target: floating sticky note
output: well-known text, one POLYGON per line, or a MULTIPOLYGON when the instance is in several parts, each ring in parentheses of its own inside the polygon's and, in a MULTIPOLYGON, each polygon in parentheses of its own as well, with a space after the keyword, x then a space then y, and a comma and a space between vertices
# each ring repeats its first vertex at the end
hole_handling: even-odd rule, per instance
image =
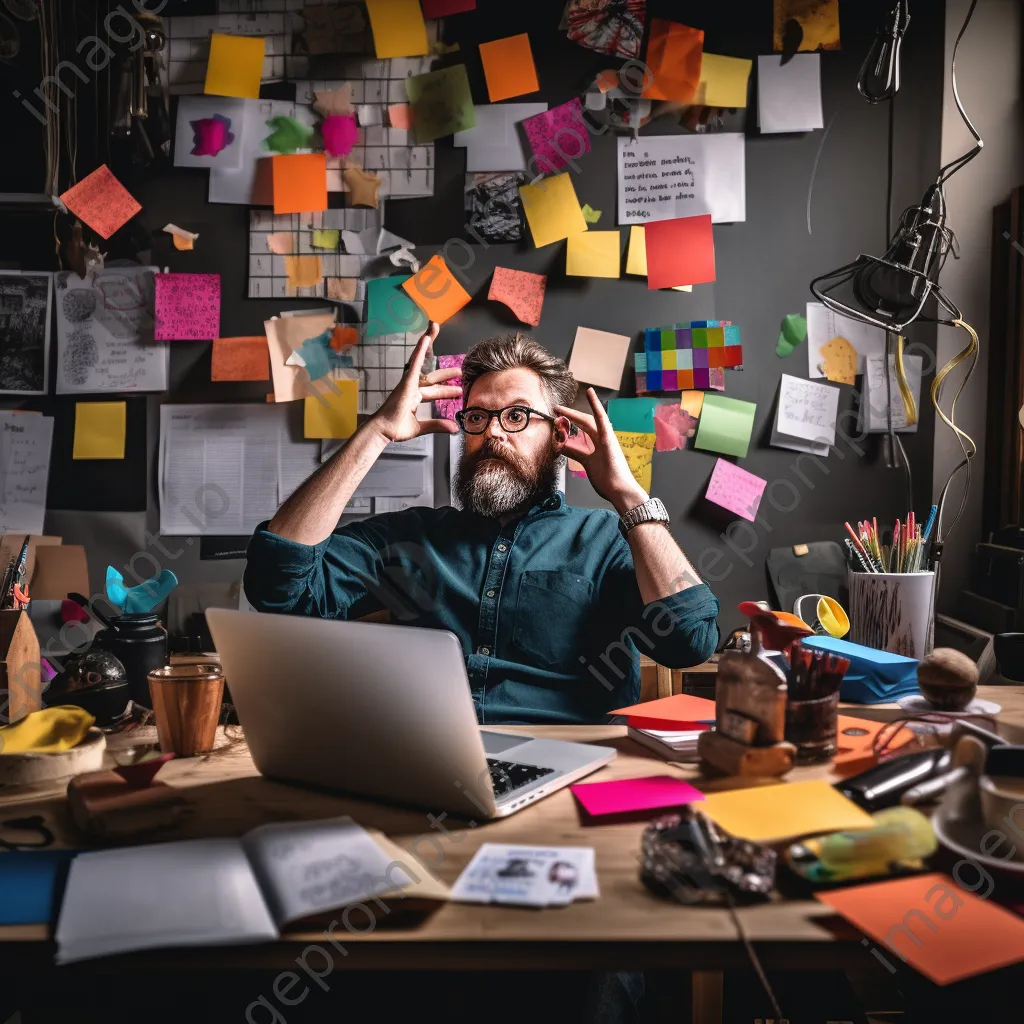
POLYGON ((440 324, 446 321, 471 300, 469 295, 455 277, 441 255, 437 253, 416 274, 404 282, 402 286, 404 290, 427 316, 429 320, 440 324))
POLYGON ((578 97, 570 101, 525 119, 521 123, 537 161, 537 173, 548 173, 562 169, 583 154, 590 152, 589 131, 583 119, 581 102, 578 97))
POLYGON ((742 458, 747 455, 756 412, 756 404, 715 394, 705 394, 695 445, 697 449, 713 451, 742 458))
POLYGON ((705 53, 702 58, 701 75, 696 98, 698 104, 711 107, 728 108, 745 108, 747 104, 748 83, 752 65, 751 60, 705 53))
POLYGON ((380 59, 397 57, 422 56, 428 54, 429 50, 424 19, 418 0, 365 0, 372 28, 376 56, 380 59))
POLYGON ((425 330, 429 320, 402 288, 411 275, 398 275, 389 277, 371 279, 366 282, 367 306, 365 337, 369 338, 382 335, 421 331, 425 330))
POLYGON ((704 795, 689 783, 677 777, 668 775, 656 775, 629 779, 621 779, 572 785, 570 789, 576 799, 590 817, 597 817, 674 808, 704 800, 704 795))
POLYGON ((648 288, 652 290, 680 285, 708 283, 716 281, 714 241, 711 215, 698 216, 651 222, 644 226, 648 280, 648 288))
POLYGON ((314 248, 329 249, 338 249, 340 242, 340 233, 339 229, 330 229, 314 228, 312 234, 312 245, 314 248))
POLYGON ((717 461, 707 488, 706 498, 710 501, 753 523, 766 485, 765 480, 719 457, 717 461))
MULTIPOLYGON (((454 421, 456 413, 462 409, 463 405, 462 397, 457 398, 439 400, 434 402, 435 415, 440 418, 454 421)), ((438 356, 438 369, 446 369, 461 368, 465 357, 464 353, 438 356)), ((449 386, 462 386, 462 376, 443 382, 449 386)))
POLYGON ((837 791, 825 780, 813 780, 739 789, 708 795, 701 809, 718 825, 737 838, 768 843, 837 831, 873 828, 875 823, 870 815, 837 791))
POLYGON ((566 254, 566 275, 573 276, 616 278, 620 277, 620 235, 618 230, 604 231, 588 231, 568 236, 566 254))
POLYGON ((358 284, 358 278, 327 278, 327 298, 350 303, 356 299, 358 284))
POLYGON ((405 85, 410 107, 415 141, 420 145, 432 142, 439 138, 474 128, 477 124, 469 82, 464 64, 457 64, 446 68, 406 78, 405 85))
POLYGON ((124 460, 125 455, 126 425, 126 403, 122 401, 108 402, 76 402, 75 431, 73 445, 73 460, 96 459, 124 460))
POLYGON ((425 18, 430 19, 440 18, 477 9, 476 8, 476 0, 423 0, 423 13, 425 18))
POLYGON ((541 247, 587 230, 586 224, 570 177, 566 172, 542 180, 534 184, 520 185, 519 192, 535 246, 541 247))
MULTIPOLYGON (((620 386, 623 368, 632 342, 631 337, 578 326, 569 362, 569 370, 577 380, 598 386, 617 390, 620 386)), ((643 429, 631 425, 620 428, 626 430, 643 429)), ((619 423, 613 420, 613 425, 619 428, 619 423)), ((620 402, 629 400, 615 399, 620 402)))
POLYGON ((645 77, 646 86, 642 94, 644 98, 654 100, 671 100, 686 104, 694 102, 700 78, 704 35, 703 31, 659 18, 652 18, 646 61, 647 67, 645 77))
POLYGON ((603 212, 599 210, 595 210, 588 204, 584 204, 581 210, 584 218, 588 225, 596 224, 600 219, 603 212))
POLYGON ((824 361, 823 366, 825 375, 828 380, 839 383, 854 384, 856 380, 858 353, 852 344, 845 337, 837 336, 819 349, 824 361))
POLYGON ((265 122, 271 133, 263 140, 263 148, 282 154, 293 154, 299 149, 309 148, 312 138, 315 133, 313 128, 299 121, 293 117, 285 115, 278 115, 269 119, 265 122))
POLYGON ((773 0, 773 47, 775 52, 785 52, 835 50, 840 48, 839 0, 818 0, 810 4, 803 0, 773 0))
POLYGON ((607 411, 615 432, 647 433, 653 436, 655 432, 654 421, 654 413, 659 403, 654 398, 615 398, 608 401, 607 411))
POLYGON ((488 89, 489 98, 492 103, 538 91, 539 86, 528 34, 523 33, 494 41, 480 44, 479 49, 488 89))
POLYGON ((523 322, 535 326, 539 325, 546 288, 546 276, 502 267, 495 267, 487 299, 502 302, 523 322))
POLYGON ((304 437, 309 439, 349 438, 356 430, 358 417, 358 381, 343 379, 336 380, 322 379, 313 384, 313 394, 306 394, 304 405, 304 437))
POLYGON ((206 94, 258 100, 265 52, 265 40, 260 37, 228 35, 214 32, 210 38, 210 48, 204 90, 206 94))
POLYGON ((694 418, 699 419, 701 415, 705 395, 703 391, 695 390, 684 390, 681 395, 680 408, 694 418))
POLYGON ((154 336, 156 341, 185 340, 212 340, 220 336, 220 274, 199 274, 169 273, 155 275, 154 336))
POLYGON ((388 106, 388 118, 391 126, 395 128, 404 129, 410 129, 412 126, 411 109, 408 103, 394 104, 388 106))
POLYGON ((320 127, 321 134, 324 144, 324 149, 328 156, 337 157, 346 156, 350 153, 358 138, 358 127, 354 115, 328 115, 323 121, 320 127))
POLYGON ((807 334, 807 322, 805 317, 799 314, 787 314, 782 321, 775 354, 781 358, 789 356, 798 344, 803 342, 807 334))
POLYGON ((321 284, 323 278, 321 257, 317 255, 303 255, 289 254, 284 257, 285 271, 289 284, 292 288, 315 287, 321 284))
POLYGON ((651 463, 655 442, 655 437, 654 433, 624 432, 616 430, 615 433, 632 474, 637 482, 645 491, 650 492, 652 471, 651 463))
POLYGON ((99 167, 61 195, 60 199, 69 210, 104 238, 108 238, 132 217, 142 209, 141 205, 137 202, 104 164, 99 167))
POLYGON ((211 363, 211 381, 264 381, 270 378, 269 355, 266 335, 219 338, 213 340, 211 363))
POLYGON ((698 420, 678 406, 671 404, 661 404, 655 409, 654 420, 656 439, 656 450, 660 452, 686 449, 687 441, 695 436, 698 420))
POLYGON ((378 175, 353 166, 345 169, 342 174, 342 179, 349 193, 349 206, 379 207, 379 192, 381 181, 378 175))

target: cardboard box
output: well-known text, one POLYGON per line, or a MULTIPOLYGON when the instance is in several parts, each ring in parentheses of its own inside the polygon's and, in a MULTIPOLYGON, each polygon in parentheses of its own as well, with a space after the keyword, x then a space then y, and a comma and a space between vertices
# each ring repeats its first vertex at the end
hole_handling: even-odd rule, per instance
MULTIPOLYGON (((89 597, 89 579, 85 548, 78 545, 63 545, 61 537, 31 535, 26 567, 26 578, 28 582, 29 596, 34 600, 62 600, 71 592, 77 592, 89 597)), ((5 570, 10 560, 18 558, 25 538, 24 534, 6 534, 0 540, 0 577, 5 570)))

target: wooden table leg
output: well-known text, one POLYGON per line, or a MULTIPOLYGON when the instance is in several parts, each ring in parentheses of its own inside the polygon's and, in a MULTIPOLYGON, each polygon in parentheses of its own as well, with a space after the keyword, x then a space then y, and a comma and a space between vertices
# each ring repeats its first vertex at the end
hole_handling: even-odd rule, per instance
POLYGON ((693 971, 691 977, 691 1024, 722 1024, 723 1016, 723 997, 724 975, 719 971, 693 971))
POLYGON ((658 698, 662 698, 672 696, 673 690, 672 669, 658 664, 657 669, 657 676, 658 698))

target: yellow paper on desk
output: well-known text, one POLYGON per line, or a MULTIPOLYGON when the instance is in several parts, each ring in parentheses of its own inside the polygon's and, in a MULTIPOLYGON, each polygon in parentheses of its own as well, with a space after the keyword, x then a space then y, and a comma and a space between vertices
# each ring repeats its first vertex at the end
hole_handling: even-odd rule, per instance
POLYGON ((620 236, 618 230, 606 231, 588 231, 568 236, 566 255, 566 275, 573 276, 616 278, 620 277, 620 236))
POLYGON ((69 750, 83 741, 95 720, 93 716, 80 707, 61 705, 47 708, 30 713, 16 724, 0 727, 0 754, 41 753, 54 753, 69 750))
POLYGON ((325 378, 314 382, 311 386, 315 393, 305 396, 304 419, 304 437, 308 439, 331 439, 352 437, 357 425, 358 393, 358 381, 345 379, 333 380, 325 378))
POLYGON ((100 459, 123 460, 125 456, 126 428, 126 402, 77 402, 73 448, 73 459, 100 459))
POLYGON ((815 780, 739 789, 707 795, 701 809, 720 827, 736 837, 756 842, 771 843, 845 830, 870 829, 875 823, 871 816, 833 788, 828 782, 815 780))
POLYGON ((653 433, 646 433, 615 431, 615 435, 618 440, 634 477, 643 489, 650 492, 652 475, 652 468, 651 464, 657 435, 653 433))
POLYGON ((701 74, 696 101, 698 105, 726 108, 746 108, 747 102, 748 82, 752 67, 752 60, 710 54, 705 52, 702 59, 701 74))

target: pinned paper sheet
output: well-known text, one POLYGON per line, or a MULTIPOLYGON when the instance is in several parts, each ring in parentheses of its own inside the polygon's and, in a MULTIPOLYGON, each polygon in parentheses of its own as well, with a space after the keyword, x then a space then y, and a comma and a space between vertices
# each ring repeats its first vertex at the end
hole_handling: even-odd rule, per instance
POLYGON ((695 445, 696 449, 713 451, 742 458, 747 456, 756 412, 756 404, 715 394, 705 394, 695 445))
POLYGON ((596 817, 644 811, 655 811, 677 807, 703 800, 705 795, 684 780, 670 775, 657 775, 635 778, 576 784, 569 788, 588 816, 596 817))
POLYGON ((422 331, 428 326, 428 319, 403 289, 403 285, 411 278, 408 274, 381 278, 373 278, 366 282, 367 306, 365 337, 369 338, 382 335, 422 331))
POLYGON ((61 195, 60 199, 70 211, 104 238, 108 238, 143 208, 121 184, 105 164, 99 167, 61 195))
POLYGON ((630 433, 647 433, 653 436, 655 432, 654 415, 659 403, 657 399, 641 398, 615 398, 608 401, 607 411, 614 430, 630 433))
POLYGON ((754 522, 766 484, 765 480, 719 457, 717 461, 707 488, 706 498, 710 501, 750 522, 754 522))
POLYGON ((702 59, 700 82, 697 89, 696 102, 700 105, 718 108, 745 108, 747 104, 748 83, 752 65, 752 60, 705 53, 702 59))
POLYGON ((789 356, 796 347, 805 340, 807 333, 807 322, 805 317, 799 314, 787 314, 782 321, 775 354, 781 358, 789 356))
POLYGON ((861 395, 859 409, 858 430, 870 432, 888 432, 890 421, 893 429, 898 432, 917 432, 920 411, 923 365, 923 356, 904 354, 903 361, 905 374, 916 416, 910 417, 899 386, 895 370, 895 355, 889 357, 889 378, 888 391, 883 367, 885 360, 885 355, 870 355, 865 358, 864 390, 861 395), (886 415, 887 402, 890 409, 890 417, 886 415))
POLYGON ((268 343, 275 402, 295 401, 309 393, 309 375, 299 371, 287 362, 295 352, 301 352, 305 340, 333 329, 335 322, 334 312, 277 318, 265 321, 264 325, 268 343))
MULTIPOLYGON (((569 361, 569 370, 577 381, 617 390, 620 385, 624 366, 631 344, 631 337, 578 326, 569 361)), ((621 429, 635 429, 625 426, 621 429)), ((612 401, 629 401, 618 399, 612 401)))
POLYGON ((766 55, 758 56, 758 125, 762 133, 803 132, 824 128, 820 68, 821 57, 818 53, 797 54, 784 63, 782 56, 766 55))
POLYGON ((519 190, 525 214, 529 224, 535 247, 539 248, 581 232, 588 230, 569 173, 563 173, 545 179, 535 184, 522 185, 519 190))
POLYGON ((695 436, 699 420, 678 406, 670 404, 657 405, 654 415, 654 422, 656 438, 656 450, 661 452, 687 449, 687 441, 695 436))
POLYGON ((524 323, 534 326, 539 326, 546 287, 546 276, 502 267, 495 267, 487 299, 502 302, 524 323))
POLYGON ((802 0, 773 0, 773 48, 775 52, 798 51, 838 50, 840 46, 839 0, 816 0, 812 3, 802 0))
POLYGON ((312 247, 317 248, 336 250, 339 246, 340 240, 340 233, 339 229, 332 229, 314 228, 312 234, 312 247))
POLYGON ((521 123, 536 159, 537 173, 550 173, 564 168, 583 154, 590 152, 589 132, 582 116, 582 106, 579 97, 526 119, 521 123))
MULTIPOLYGON (((435 415, 440 418, 454 421, 456 413, 462 409, 463 405, 462 397, 452 399, 443 399, 434 402, 435 415)), ((464 353, 438 356, 438 369, 444 369, 461 368, 465 357, 464 353)), ((448 386, 462 386, 462 377, 456 377, 443 383, 448 386)))
POLYGON ((441 255, 437 254, 431 258, 421 270, 403 283, 402 288, 425 314, 429 320, 442 325, 470 301, 470 296, 455 277, 441 255))
POLYGON ((312 386, 313 394, 307 394, 304 406, 304 437, 308 439, 350 438, 357 428, 358 384, 356 380, 340 379, 336 380, 322 379, 312 386))
POLYGON ((199 274, 169 273, 155 275, 155 341, 187 340, 212 340, 220 336, 220 274, 199 274))
MULTIPOLYGON (((974 892, 987 874, 966 856, 956 866, 967 863, 973 868, 959 884, 948 876, 935 873, 880 881, 814 894, 820 900, 885 949, 887 953, 872 951, 895 969, 901 959, 940 987, 1024 961, 1024 918, 974 892)), ((1010 848, 1017 842, 995 829, 987 834, 998 836, 994 844, 983 838, 981 847, 1010 848)), ((1001 851, 995 855, 1004 860, 1007 855, 1001 851)))
POLYGON ((836 383, 854 384, 856 380, 857 368, 857 353, 851 343, 842 337, 835 337, 819 349, 823 360, 822 366, 827 379, 836 383))
POLYGON ((406 78, 405 85, 411 110, 414 135, 416 144, 421 145, 432 142, 439 138, 475 128, 476 120, 471 92, 465 66, 460 63, 446 68, 406 78))
POLYGON ((820 349, 834 338, 841 337, 847 340, 858 353, 857 374, 864 373, 864 357, 871 354, 879 355, 886 352, 886 333, 884 329, 872 326, 834 312, 822 303, 808 302, 806 308, 808 353, 808 377, 819 378, 824 377, 823 358, 820 349))
POLYGON ((123 460, 125 456, 126 424, 126 403, 122 401, 109 402, 76 402, 75 430, 73 445, 73 460, 98 459, 123 460))
POLYGON ((633 476, 642 489, 649 493, 651 486, 652 468, 651 464, 655 443, 655 435, 651 433, 641 433, 614 431, 633 476))
POLYGON ((526 171, 527 159, 524 145, 521 140, 518 125, 527 118, 543 112, 547 109, 547 103, 505 103, 475 106, 476 128, 470 131, 457 133, 453 138, 453 146, 466 148, 466 172, 526 171))
POLYGON ((781 378, 777 414, 769 444, 773 446, 825 456, 829 453, 830 446, 834 445, 839 395, 839 389, 823 383, 783 374, 781 378))
POLYGON ((566 254, 566 276, 618 278, 620 274, 620 236, 618 230, 608 231, 588 231, 568 236, 566 254))
POLYGON ((491 103, 539 91, 539 86, 528 34, 521 34, 480 44, 479 50, 491 103))
POLYGON ((704 391, 694 390, 684 390, 681 395, 680 408, 694 418, 699 420, 702 411, 705 395, 704 391))
POLYGON ((286 275, 290 286, 294 289, 305 287, 314 287, 320 285, 323 278, 321 257, 317 255, 303 255, 289 254, 284 257, 286 275))
POLYGON ((274 214, 317 212, 327 210, 327 191, 326 156, 322 153, 306 154, 278 155, 271 158, 274 214))
POLYGON ((342 174, 342 179, 349 192, 349 205, 362 207, 379 208, 379 191, 381 183, 379 176, 356 167, 347 167, 342 174))
POLYGON ((648 222, 644 229, 649 290, 655 289, 714 282, 716 277, 714 241, 711 215, 648 222))
POLYGON ((688 105, 694 102, 700 78, 704 31, 659 18, 652 18, 646 61, 650 78, 645 74, 646 87, 641 95, 645 98, 655 100, 672 100, 688 105))
POLYGON ((871 816, 833 788, 829 781, 815 780, 752 787, 707 795, 702 809, 716 824, 735 837, 756 842, 771 843, 837 831, 871 829, 875 823, 871 816))
POLYGON ((424 19, 418 0, 365 0, 372 28, 376 56, 380 59, 399 57, 425 56, 429 51, 424 19))
POLYGON ((190 251, 194 248, 194 243, 199 237, 198 233, 193 233, 181 228, 176 225, 169 223, 162 230, 167 233, 171 234, 175 248, 180 251, 190 251))
POLYGON ((242 336, 214 339, 212 348, 211 365, 211 381, 265 381, 270 379, 269 351, 266 336, 242 336))
POLYGON ((228 35, 214 32, 210 37, 209 55, 204 90, 204 94, 258 100, 265 52, 265 41, 262 37, 228 35))

